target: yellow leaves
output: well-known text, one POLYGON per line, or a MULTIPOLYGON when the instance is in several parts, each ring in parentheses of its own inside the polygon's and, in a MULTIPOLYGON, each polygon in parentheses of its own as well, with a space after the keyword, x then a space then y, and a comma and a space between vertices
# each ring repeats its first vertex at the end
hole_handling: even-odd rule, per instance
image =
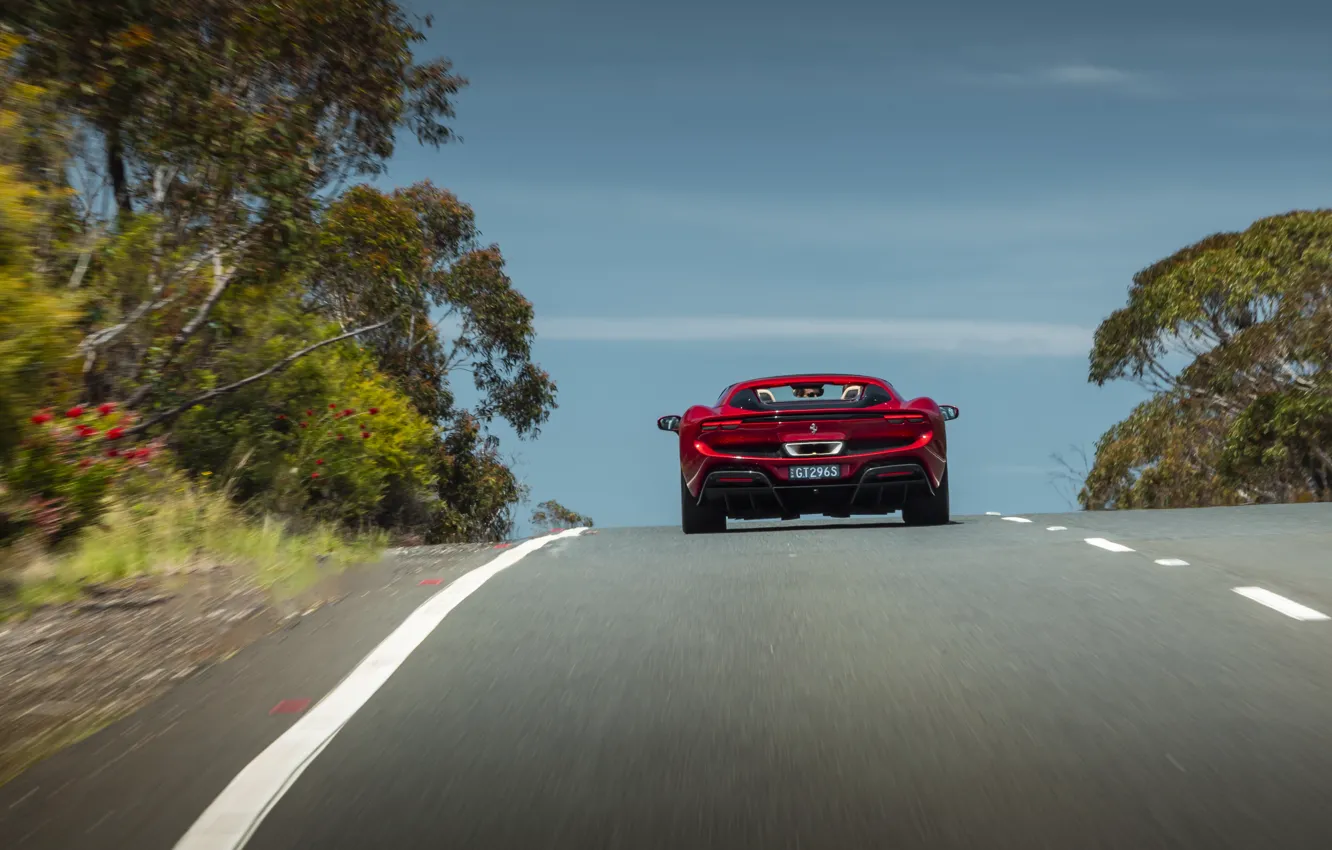
MULTIPOLYGON (((25 42, 23 38, 12 32, 0 30, 0 67, 5 66, 12 62, 25 42)), ((9 79, 10 74, 3 74, 4 79, 9 79)))
POLYGON ((148 45, 153 42, 153 34, 149 28, 141 24, 137 24, 114 36, 113 43, 117 48, 124 50, 134 50, 148 45))
POLYGON ((48 290, 32 274, 28 240, 37 223, 37 208, 29 202, 36 194, 31 188, 17 180, 13 169, 0 164, 0 458, 4 457, 16 441, 29 408, 35 407, 40 394, 56 383, 62 370, 68 371, 73 364, 66 356, 75 343, 76 297, 66 292, 48 290))

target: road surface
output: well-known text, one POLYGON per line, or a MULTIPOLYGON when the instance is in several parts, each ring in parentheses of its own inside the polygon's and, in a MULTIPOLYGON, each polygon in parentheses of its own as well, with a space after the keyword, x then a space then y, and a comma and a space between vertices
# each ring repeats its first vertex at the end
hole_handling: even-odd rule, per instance
POLYGON ((675 529, 609 529, 434 565, 430 549, 408 555, 427 567, 258 644, 0 789, 0 845, 10 850, 245 846, 249 850, 416 848, 695 850, 905 848, 1332 848, 1332 636, 1332 572, 1332 504, 962 519, 947 527, 909 529, 896 522, 747 526, 726 535, 685 537, 675 529), (314 700, 302 713, 269 713, 284 698, 314 700), (312 744, 318 717, 346 719, 312 744), (269 807, 259 791, 266 783, 283 791, 269 807), (434 569, 444 584, 418 585, 434 569))

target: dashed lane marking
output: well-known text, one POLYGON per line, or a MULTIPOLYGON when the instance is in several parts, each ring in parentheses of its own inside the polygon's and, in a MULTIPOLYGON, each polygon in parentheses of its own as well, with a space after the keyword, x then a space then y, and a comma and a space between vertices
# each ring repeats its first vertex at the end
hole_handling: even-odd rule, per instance
POLYGON ((1272 592, 1258 587, 1234 587, 1234 592, 1297 620, 1306 621, 1324 621, 1330 619, 1327 615, 1272 592))
POLYGON ((1091 545, 1113 552, 1131 552, 1136 551, 1131 548, 1104 538, 1085 538, 1085 542, 1091 545))

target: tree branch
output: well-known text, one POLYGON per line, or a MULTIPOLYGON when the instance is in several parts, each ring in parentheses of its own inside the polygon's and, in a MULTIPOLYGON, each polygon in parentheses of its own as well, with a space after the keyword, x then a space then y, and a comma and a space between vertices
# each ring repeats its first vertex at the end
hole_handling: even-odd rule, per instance
POLYGON ((390 323, 395 316, 378 323, 353 330, 306 347, 278 361, 264 370, 228 385, 211 390, 164 412, 155 415, 132 427, 125 432, 127 436, 138 434, 157 424, 173 419, 194 406, 211 400, 263 379, 283 370, 299 359, 321 348, 380 328, 390 323))
POLYGON ((175 297, 160 299, 161 294, 174 280, 194 273, 209 255, 199 254, 183 267, 171 275, 163 275, 153 288, 148 298, 141 302, 127 318, 116 325, 88 335, 79 345, 79 349, 88 353, 91 358, 85 368, 85 373, 89 370, 98 350, 113 341, 146 315, 170 303, 175 297))
POLYGON ((99 227, 89 229, 84 247, 81 252, 75 268, 68 283, 69 290, 78 289, 91 263, 94 247, 103 234, 103 228, 99 227))
MULTIPOLYGON (((167 349, 155 365, 155 369, 160 372, 172 363, 175 357, 193 335, 199 331, 234 278, 236 266, 223 271, 220 251, 214 250, 211 254, 214 276, 214 285, 194 316, 172 339, 167 349)), ((141 404, 152 391, 152 383, 144 382, 125 402, 127 407, 134 408, 141 404)), ((136 369, 136 374, 142 371, 136 369)))

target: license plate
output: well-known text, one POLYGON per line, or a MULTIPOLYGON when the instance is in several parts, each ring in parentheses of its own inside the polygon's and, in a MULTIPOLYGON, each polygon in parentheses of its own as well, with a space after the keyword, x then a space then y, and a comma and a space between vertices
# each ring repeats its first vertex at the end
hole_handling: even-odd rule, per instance
POLYGON ((836 464, 830 465, 815 465, 793 466, 789 467, 789 480, 815 480, 834 479, 840 477, 840 466, 836 464))

